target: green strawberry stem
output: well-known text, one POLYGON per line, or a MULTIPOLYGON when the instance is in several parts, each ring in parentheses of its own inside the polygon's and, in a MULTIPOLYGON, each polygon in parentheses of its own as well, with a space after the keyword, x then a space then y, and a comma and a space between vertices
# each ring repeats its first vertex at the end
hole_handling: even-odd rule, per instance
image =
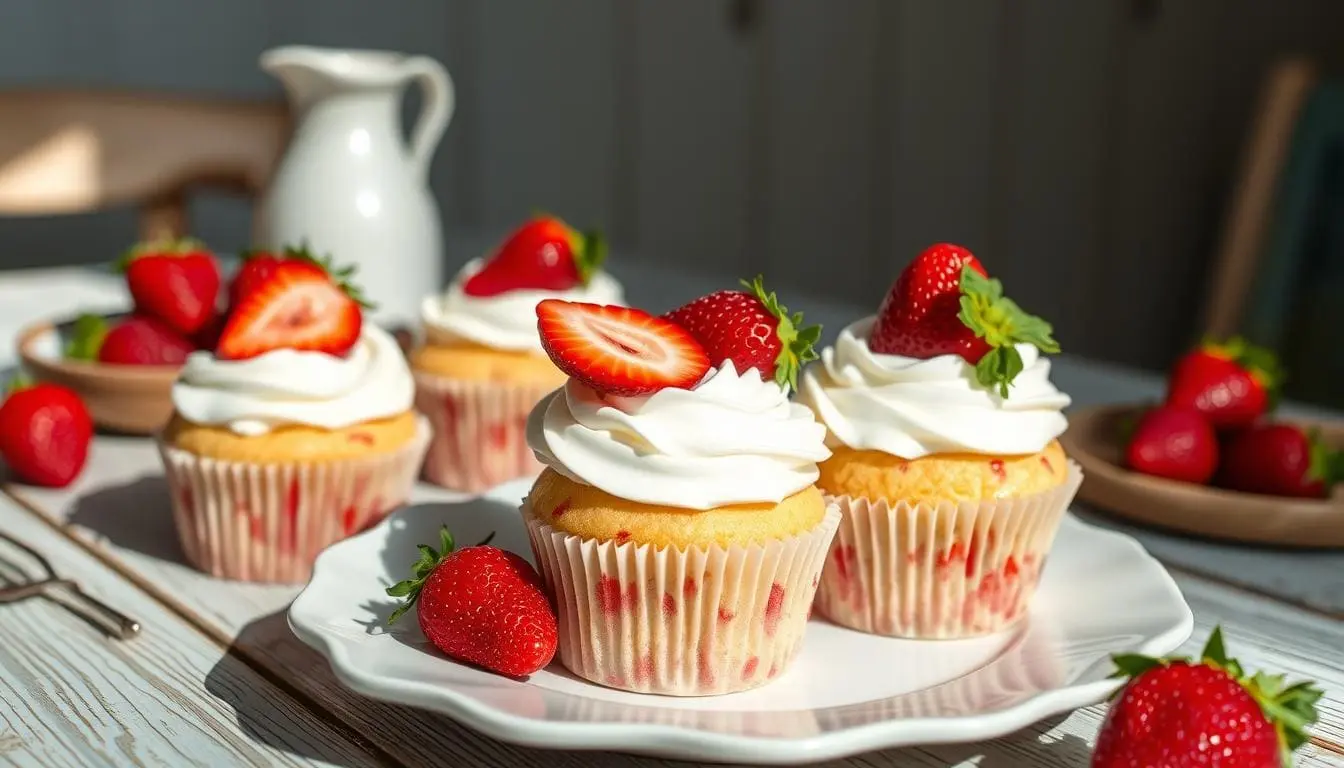
MULTIPOLYGON (((338 268, 334 264, 331 254, 319 256, 313 253, 305 238, 297 245, 284 245, 280 257, 289 260, 307 261, 318 266, 328 273, 339 288, 363 308, 370 310, 376 309, 377 305, 363 296, 361 288, 352 281, 358 266, 353 264, 338 268)), ((246 259, 260 254, 256 252, 249 252, 246 259)))
POLYGON ((775 293, 766 291, 763 284, 763 276, 758 275, 751 283, 741 279, 741 283, 778 321, 776 333, 781 343, 781 351, 775 363, 775 382, 786 391, 797 389, 797 377, 802 366, 818 356, 814 348, 820 337, 822 330, 819 325, 803 327, 803 313, 789 314, 786 307, 779 303, 775 293))
POLYGON ((1257 703, 1268 720, 1274 727, 1280 743, 1282 765, 1291 765, 1291 754, 1308 740, 1307 727, 1316 722, 1318 716, 1316 704, 1324 692, 1312 682, 1302 681, 1287 686, 1285 675, 1268 675, 1260 671, 1248 676, 1238 661, 1228 657, 1220 627, 1215 627, 1198 659, 1194 662, 1184 658, 1154 658, 1136 654, 1119 654, 1112 657, 1118 671, 1110 676, 1116 678, 1135 678, 1152 669, 1175 663, 1201 663, 1223 671, 1242 685, 1257 703))
POLYGON ((4 391, 4 397, 0 399, 4 399, 16 392, 33 386, 35 382, 27 372, 21 370, 9 378, 4 391))
POLYGON ((988 278, 966 264, 962 270, 960 281, 961 293, 959 319, 991 348, 975 365, 977 381, 984 387, 997 388, 1001 397, 1007 398, 1009 386, 1025 366, 1015 344, 1030 343, 1044 353, 1058 353, 1061 349, 1052 336, 1053 329, 1049 323, 1020 309, 1016 303, 1004 296, 1000 280, 988 278))
MULTIPOLYGON (((389 625, 393 624, 413 606, 418 600, 425 581, 441 562, 455 550, 455 540, 446 525, 440 528, 440 549, 436 550, 428 545, 417 545, 420 556, 412 566, 413 578, 401 581, 386 589, 386 594, 391 597, 405 598, 405 602, 398 606, 389 617, 387 621, 389 625)), ((475 546, 486 546, 495 535, 493 531, 475 546)))
POLYGON ((1332 486, 1344 480, 1344 451, 1334 449, 1322 440, 1319 428, 1312 428, 1306 432, 1309 449, 1309 464, 1307 474, 1309 479, 1322 481, 1328 495, 1332 486))
POLYGON ((577 238, 578 243, 574 251, 574 263, 582 285, 587 285, 592 277, 600 268, 607 258, 608 250, 605 238, 597 230, 590 230, 580 233, 577 238))
POLYGON ((100 349, 109 330, 105 319, 99 315, 86 313, 79 316, 74 322, 69 340, 65 346, 64 352, 66 359, 91 361, 96 360, 100 349))
POLYGON ((131 261, 144 255, 157 254, 171 254, 182 255, 207 250, 206 245, 200 239, 188 238, 165 238, 140 242, 125 251, 113 264, 114 271, 124 272, 131 261))
POLYGON ((1265 389, 1269 399, 1271 410, 1276 406, 1282 386, 1286 378, 1286 372, 1273 351, 1261 346, 1255 345, 1241 336, 1234 336, 1221 343, 1206 338, 1200 348, 1206 353, 1233 361, 1251 374, 1265 389))

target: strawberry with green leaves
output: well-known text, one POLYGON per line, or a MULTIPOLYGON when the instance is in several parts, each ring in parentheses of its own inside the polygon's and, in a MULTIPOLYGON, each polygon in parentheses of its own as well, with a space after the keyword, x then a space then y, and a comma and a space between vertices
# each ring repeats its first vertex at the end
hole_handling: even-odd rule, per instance
POLYGON ((1217 429, 1233 429, 1247 426, 1271 409, 1284 375, 1273 352, 1234 337, 1223 344, 1208 342, 1183 356, 1172 369, 1168 383, 1167 404, 1192 409, 1204 414, 1217 429))
POLYGON ((71 337, 66 348, 66 357, 70 359, 87 360, 117 365, 158 366, 174 366, 183 364, 190 353, 196 348, 193 342, 185 338, 164 323, 152 317, 134 314, 120 320, 110 326, 100 315, 87 314, 79 317, 73 325, 71 337))
POLYGON ((1050 324, 1021 310, 1015 302, 1003 295, 1002 283, 988 277, 985 269, 969 250, 952 244, 937 244, 923 251, 903 270, 883 301, 869 337, 869 348, 876 353, 926 359, 944 355, 957 355, 974 366, 977 382, 1007 398, 1010 386, 1024 366, 1017 344, 1030 344, 1044 353, 1060 352, 1050 324))
POLYGON ((478 545, 458 550, 447 527, 440 530, 440 549, 419 544, 420 557, 413 567, 413 577, 387 588, 387 595, 406 600, 387 619, 391 625, 414 606, 417 610, 420 627, 431 643, 448 656, 509 677, 525 677, 547 666, 555 655, 558 639, 558 623, 539 573, 519 555, 488 545, 491 536, 478 545))
POLYGON ((1291 753, 1307 741, 1306 728, 1317 720, 1316 704, 1323 692, 1310 682, 1288 683, 1283 675, 1247 674, 1236 660, 1227 657, 1220 629, 1215 628, 1198 660, 1158 659, 1134 654, 1116 655, 1117 676, 1131 678, 1114 700, 1101 727, 1091 765, 1095 768, 1280 768, 1291 764, 1291 753))
POLYGON ((555 216, 541 215, 529 220, 511 234, 477 272, 464 283, 463 290, 466 295, 476 297, 489 297, 516 290, 565 291, 586 284, 606 258, 607 250, 604 240, 598 232, 578 232, 555 216))
POLYGON ((773 293, 765 290, 761 275, 752 282, 740 281, 745 290, 723 290, 696 299, 663 316, 684 328, 701 344, 708 356, 710 365, 716 367, 730 359, 739 375, 753 368, 759 371, 763 379, 774 381, 787 390, 796 388, 798 374, 803 365, 817 357, 814 347, 821 334, 821 326, 804 326, 802 313, 790 314, 773 293))
POLYGON ((137 313, 157 319, 182 336, 192 336, 208 323, 215 314, 218 295, 222 280, 216 259, 200 241, 188 239, 144 242, 134 247, 123 256, 118 265, 123 271, 137 313))
POLYGON ((1242 492, 1298 498, 1322 498, 1328 496, 1335 484, 1344 480, 1344 452, 1333 449, 1322 441, 1319 434, 1291 424, 1256 424, 1232 434, 1223 452, 1223 460, 1219 469, 1218 483, 1224 487, 1242 492))

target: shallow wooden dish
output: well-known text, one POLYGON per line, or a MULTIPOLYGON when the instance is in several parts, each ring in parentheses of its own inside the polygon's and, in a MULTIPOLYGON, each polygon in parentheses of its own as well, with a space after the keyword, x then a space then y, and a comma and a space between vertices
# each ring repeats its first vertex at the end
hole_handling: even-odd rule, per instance
MULTIPOLYGON (((1162 479, 1133 472, 1124 466, 1124 445, 1119 436, 1121 420, 1136 413, 1138 406, 1126 405, 1083 409, 1069 413, 1070 426, 1061 440, 1067 452, 1084 468, 1085 478, 1079 493, 1080 500, 1138 523, 1207 537, 1251 543, 1312 548, 1344 548, 1344 486, 1336 486, 1333 499, 1307 500, 1244 493, 1162 479)), ((1334 445, 1344 444, 1344 422, 1294 422, 1319 428, 1324 439, 1334 445)))
MULTIPOLYGON (((165 424, 172 413, 171 390, 181 366, 133 366, 64 359, 63 352, 74 318, 65 321, 36 323, 20 332, 17 343, 19 355, 24 367, 35 380, 58 384, 74 390, 84 401, 96 426, 106 430, 137 435, 150 435, 165 424)), ((115 320, 119 315, 107 315, 108 320, 115 320)))

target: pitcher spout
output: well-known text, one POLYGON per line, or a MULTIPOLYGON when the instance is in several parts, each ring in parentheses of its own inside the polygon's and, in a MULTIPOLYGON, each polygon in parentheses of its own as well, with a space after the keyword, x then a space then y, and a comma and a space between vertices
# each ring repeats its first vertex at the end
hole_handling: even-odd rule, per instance
POLYGON ((384 87, 396 85, 402 78, 402 65, 405 55, 392 52, 320 48, 311 46, 291 45, 266 50, 260 57, 259 65, 265 71, 280 80, 296 109, 301 111, 317 100, 334 92, 359 87, 384 87))

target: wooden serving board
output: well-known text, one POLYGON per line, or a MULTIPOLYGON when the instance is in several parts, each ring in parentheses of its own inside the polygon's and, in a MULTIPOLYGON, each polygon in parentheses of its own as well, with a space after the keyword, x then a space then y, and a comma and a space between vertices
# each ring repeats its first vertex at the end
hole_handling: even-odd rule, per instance
MULTIPOLYGON (((1121 422, 1135 414, 1138 406, 1128 405, 1091 408, 1069 412, 1070 427, 1061 440, 1067 452, 1083 467, 1085 478, 1078 497, 1088 504, 1142 524, 1218 539, 1283 546, 1318 548, 1344 548, 1344 485, 1336 486, 1332 499, 1308 500, 1243 493, 1153 477, 1130 471, 1124 464, 1124 444, 1121 438, 1121 422)), ((1324 439, 1335 445, 1344 444, 1344 422, 1309 422, 1296 419, 1295 423, 1319 428, 1324 439)))

